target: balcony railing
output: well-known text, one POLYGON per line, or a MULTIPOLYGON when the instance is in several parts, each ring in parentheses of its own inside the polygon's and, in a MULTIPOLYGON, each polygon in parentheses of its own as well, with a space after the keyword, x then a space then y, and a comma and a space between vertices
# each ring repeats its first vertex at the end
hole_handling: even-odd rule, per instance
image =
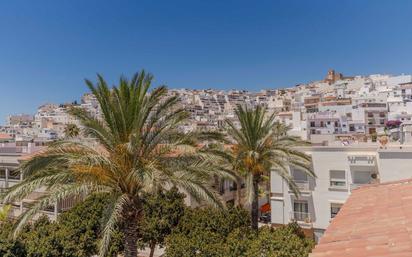
POLYGON ((351 155, 349 156, 348 157, 349 165, 364 166, 375 166, 375 160, 376 162, 375 156, 371 155, 351 155))
POLYGON ((310 190, 309 181, 302 181, 296 180, 294 181, 300 191, 308 191, 310 190))
POLYGON ((307 223, 312 223, 310 213, 304 212, 292 212, 291 215, 292 216, 291 219, 295 221, 307 223))

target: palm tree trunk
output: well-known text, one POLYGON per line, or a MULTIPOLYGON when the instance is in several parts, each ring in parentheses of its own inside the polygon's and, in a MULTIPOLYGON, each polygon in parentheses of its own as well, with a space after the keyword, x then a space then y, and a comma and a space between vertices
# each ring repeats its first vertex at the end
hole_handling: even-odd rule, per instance
POLYGON ((127 257, 137 257, 137 250, 138 232, 138 228, 137 219, 136 221, 132 220, 129 220, 127 225, 126 226, 123 230, 124 234, 124 256, 127 257))
POLYGON ((258 204, 259 198, 259 177, 256 175, 254 175, 253 178, 253 193, 254 191, 251 209, 252 227, 252 229, 257 231, 258 230, 259 208, 258 204))
MULTIPOLYGON (((124 257, 137 257, 138 252, 137 247, 137 242, 139 238, 139 220, 141 212, 139 209, 133 206, 126 209, 125 208, 125 212, 124 216, 126 221, 127 219, 127 223, 124 226, 123 230, 124 236, 124 257)), ((138 205, 137 203, 136 206, 138 205)))

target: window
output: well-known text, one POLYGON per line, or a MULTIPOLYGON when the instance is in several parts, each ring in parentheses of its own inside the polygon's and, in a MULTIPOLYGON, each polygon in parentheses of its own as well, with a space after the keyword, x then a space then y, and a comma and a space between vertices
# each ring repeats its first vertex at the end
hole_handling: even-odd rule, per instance
POLYGON ((310 122, 310 127, 315 127, 315 122, 313 121, 310 122))
POLYGON ((291 172, 293 179, 300 191, 301 190, 309 190, 309 183, 307 174, 304 171, 296 169, 292 169, 291 172))
POLYGON ((294 180, 297 181, 308 181, 308 178, 307 174, 303 171, 298 169, 292 168, 292 173, 291 171, 294 180))
POLYGON ((230 182, 229 190, 232 191, 236 191, 237 189, 237 183, 235 182, 230 182))
POLYGON ((355 171, 354 171, 352 179, 354 184, 367 184, 371 183, 372 178, 371 175, 372 175, 371 171, 367 171, 357 170, 355 171))
POLYGON ((20 180, 20 172, 18 171, 13 171, 9 170, 9 179, 12 180, 20 180))
POLYGON ((330 187, 333 188, 346 188, 346 177, 345 170, 330 170, 330 187))
POLYGON ((294 213, 293 218, 298 221, 308 221, 310 217, 309 216, 308 202, 306 201, 294 201, 293 207, 294 213))
POLYGON ((335 203, 331 203, 330 208, 331 214, 331 218, 333 218, 337 215, 340 210, 342 206, 342 204, 335 203))

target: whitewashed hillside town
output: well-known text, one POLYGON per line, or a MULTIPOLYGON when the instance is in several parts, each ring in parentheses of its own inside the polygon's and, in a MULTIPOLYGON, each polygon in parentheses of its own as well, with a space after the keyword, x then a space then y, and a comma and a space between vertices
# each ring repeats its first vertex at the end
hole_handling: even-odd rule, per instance
MULTIPOLYGON (((311 141, 312 143, 326 145, 337 140, 346 139, 346 143, 357 142, 372 139, 377 135, 384 133, 386 125, 398 121, 404 125, 412 122, 412 75, 375 75, 346 77, 331 69, 324 80, 294 86, 294 87, 251 92, 243 90, 232 90, 226 91, 209 89, 205 90, 175 89, 168 90, 170 95, 178 95, 182 104, 191 114, 191 120, 181 128, 187 131, 199 129, 218 129, 224 126, 225 119, 234 117, 234 110, 238 104, 257 105, 266 105, 270 111, 277 111, 279 121, 290 126, 290 133, 311 141)), ((67 104, 42 104, 34 115, 23 114, 19 115, 11 115, 7 117, 6 125, 0 128, 2 134, 6 134, 17 141, 33 140, 37 142, 44 142, 64 137, 64 130, 67 124, 79 124, 66 111, 68 106, 77 106, 96 116, 100 115, 99 104, 92 94, 85 94, 81 99, 80 103, 75 102, 67 104)), ((390 129, 386 133, 394 134, 398 131, 390 129)), ((399 127, 399 123, 394 126, 399 127)))
MULTIPOLYGON (((316 178, 310 178, 298 170, 290 169, 290 173, 300 188, 301 194, 298 198, 289 189, 286 183, 273 172, 267 199, 261 201, 261 212, 268 212, 272 225, 285 224, 295 220, 318 240, 353 190, 360 185, 412 178, 412 84, 412 75, 389 75, 349 76, 330 70, 323 80, 302 84, 287 88, 262 90, 258 92, 252 92, 241 90, 214 90, 170 89, 169 94, 178 96, 182 105, 190 112, 190 120, 180 128, 184 131, 201 130, 220 130, 225 124, 224 120, 234 118, 234 111, 237 105, 246 104, 251 106, 264 105, 270 110, 277 112, 277 119, 290 127, 289 133, 311 142, 313 144, 303 149, 311 155, 316 178)), ((6 188, 22 179, 12 172, 20 162, 43 147, 47 143, 66 136, 66 128, 68 124, 81 125, 66 112, 69 106, 81 107, 98 118, 101 113, 97 100, 92 94, 85 94, 79 103, 75 102, 68 104, 42 104, 34 115, 23 114, 8 116, 5 125, 0 127, 0 188, 6 188)), ((229 181, 222 184, 221 192, 228 201, 235 195, 233 186, 229 181)), ((59 203, 51 209, 44 211, 52 216, 67 208, 67 203, 59 203)), ((13 206, 17 215, 26 207, 23 201, 13 206)))

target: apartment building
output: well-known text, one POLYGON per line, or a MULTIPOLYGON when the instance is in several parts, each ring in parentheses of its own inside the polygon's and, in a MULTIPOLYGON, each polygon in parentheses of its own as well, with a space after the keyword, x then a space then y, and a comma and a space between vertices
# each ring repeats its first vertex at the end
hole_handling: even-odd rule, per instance
POLYGON ((314 112, 318 112, 318 107, 321 100, 321 95, 319 94, 313 94, 315 95, 308 96, 304 98, 304 107, 305 107, 307 112, 310 113, 314 112))
POLYGON ((365 121, 364 119, 365 127, 365 133, 368 134, 375 134, 379 132, 382 132, 384 128, 387 121, 387 110, 386 103, 363 103, 358 106, 358 108, 364 113, 365 121))
POLYGON ((314 235, 316 239, 320 238, 331 221, 345 202, 353 189, 363 185, 405 179, 412 177, 412 145, 392 144, 381 148, 378 143, 355 143, 344 146, 336 144, 335 146, 315 146, 302 149, 312 157, 313 169, 317 177, 313 179, 298 169, 290 168, 290 174, 300 189, 301 195, 296 197, 287 185, 276 172, 272 171, 271 176, 271 191, 270 195, 271 209, 271 217, 273 226, 281 224, 286 224, 294 220, 298 222, 301 226, 314 235))
MULTIPOLYGON (((30 142, 10 142, 6 143, 0 143, 0 192, 18 183, 22 180, 22 176, 18 169, 20 164, 42 149, 42 147, 30 142)), ((26 210, 40 197, 46 192, 40 188, 31 194, 21 202, 17 202, 11 203, 12 207, 9 214, 12 218, 18 217, 22 212, 26 210)), ((39 215, 46 215, 53 220, 56 218, 57 214, 73 206, 73 202, 70 198, 66 200, 44 209, 39 215)))
POLYGON ((26 114, 20 114, 16 115, 9 115, 7 118, 6 124, 9 126, 29 126, 34 121, 34 117, 32 115, 26 114))
POLYGON ((316 134, 338 134, 347 133, 348 129, 346 116, 343 116, 336 112, 332 112, 328 111, 329 112, 321 112, 313 113, 309 114, 307 119, 308 127, 309 134, 313 135, 316 134))

